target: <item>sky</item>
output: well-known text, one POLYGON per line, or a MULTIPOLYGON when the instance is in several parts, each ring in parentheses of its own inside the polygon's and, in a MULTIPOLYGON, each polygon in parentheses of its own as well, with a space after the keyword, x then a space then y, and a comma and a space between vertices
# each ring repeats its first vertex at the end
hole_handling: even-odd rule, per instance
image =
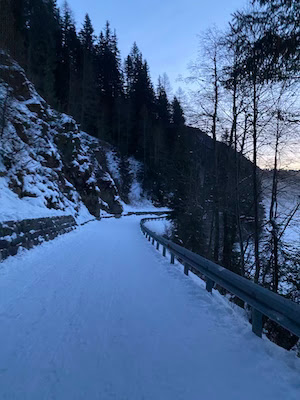
MULTIPOLYGON (((110 1, 89 0, 67 0, 73 11, 77 26, 80 30, 86 12, 90 15, 97 36, 105 25, 106 20, 110 21, 112 28, 116 29, 119 40, 119 47, 121 51, 122 58, 126 58, 135 40, 149 64, 152 78, 155 85, 160 74, 167 73, 174 89, 181 85, 177 79, 179 75, 185 76, 187 72, 187 66, 189 62, 196 58, 199 40, 197 36, 210 27, 214 25, 221 29, 226 27, 232 13, 246 5, 247 0, 119 0, 110 1)), ((62 5, 65 0, 58 0, 58 6, 62 5)))

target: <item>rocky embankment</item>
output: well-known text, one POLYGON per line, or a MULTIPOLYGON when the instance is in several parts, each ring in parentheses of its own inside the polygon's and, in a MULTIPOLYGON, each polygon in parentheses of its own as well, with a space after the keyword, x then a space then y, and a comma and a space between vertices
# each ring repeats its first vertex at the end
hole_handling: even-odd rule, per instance
POLYGON ((129 194, 137 171, 131 171, 132 160, 122 160, 111 146, 81 131, 79 126, 73 118, 55 111, 40 97, 31 83, 26 77, 24 70, 6 53, 0 51, 0 217, 0 221, 5 221, 28 218, 70 215, 77 219, 87 219, 91 216, 99 217, 100 213, 121 214, 125 203, 129 201, 129 194), (117 170, 122 163, 123 170, 117 170))

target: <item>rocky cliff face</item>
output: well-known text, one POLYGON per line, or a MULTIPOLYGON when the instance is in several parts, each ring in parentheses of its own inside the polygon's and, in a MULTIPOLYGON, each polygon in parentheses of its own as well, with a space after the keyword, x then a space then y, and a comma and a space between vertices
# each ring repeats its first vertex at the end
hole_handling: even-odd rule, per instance
POLYGON ((119 169, 120 161, 116 152, 109 145, 96 139, 81 131, 78 125, 71 117, 54 111, 38 94, 33 86, 26 77, 23 69, 5 53, 1 51, 0 59, 0 220, 35 217, 64 214, 70 214, 78 218, 83 215, 91 214, 98 218, 102 209, 106 213, 118 214, 122 213, 122 198, 127 202, 134 177, 130 169, 131 160, 127 160, 121 173, 119 169), (122 180, 126 187, 122 187, 122 180), (24 215, 18 216, 24 211, 24 215))

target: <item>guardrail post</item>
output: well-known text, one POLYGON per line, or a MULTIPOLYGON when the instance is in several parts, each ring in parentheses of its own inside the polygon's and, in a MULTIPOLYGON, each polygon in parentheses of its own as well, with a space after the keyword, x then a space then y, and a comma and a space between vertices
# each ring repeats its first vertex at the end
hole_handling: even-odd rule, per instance
POLYGON ((208 278, 207 277, 206 284, 206 290, 210 293, 212 293, 212 290, 214 286, 214 281, 208 278))
POLYGON ((156 249, 159 250, 159 242, 157 242, 156 249))
POLYGON ((171 261, 170 259, 171 264, 174 264, 175 262, 175 257, 173 253, 171 253, 171 261))
POLYGON ((261 312, 252 307, 252 330, 257 336, 261 338, 262 337, 263 325, 263 316, 261 312))
POLYGON ((163 246, 163 256, 166 257, 166 248, 167 247, 163 246))
POLYGON ((188 276, 189 272, 189 267, 187 263, 185 263, 184 266, 184 274, 188 276))
POLYGON ((152 238, 152 244, 153 246, 155 241, 154 238, 152 238))
POLYGON ((149 243, 151 238, 149 234, 148 236, 148 242, 149 240, 149 243))

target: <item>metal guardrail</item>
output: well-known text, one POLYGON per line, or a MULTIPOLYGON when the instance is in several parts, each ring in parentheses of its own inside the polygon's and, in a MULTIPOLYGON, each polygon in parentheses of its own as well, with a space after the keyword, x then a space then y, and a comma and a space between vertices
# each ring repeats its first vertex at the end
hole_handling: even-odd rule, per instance
POLYGON ((198 272, 206 277, 206 290, 211 293, 215 283, 216 283, 250 305, 252 309, 252 330, 257 336, 262 337, 263 327, 263 314, 300 338, 300 305, 289 300, 269 290, 258 285, 251 281, 228 270, 223 267, 192 252, 153 232, 145 226, 145 222, 149 221, 165 219, 165 217, 159 218, 146 218, 142 219, 140 224, 142 232, 153 245, 155 244, 158 251, 161 244, 163 250, 162 254, 166 257, 166 252, 170 252, 170 262, 174 265, 175 257, 179 258, 184 264, 184 273, 188 276, 189 270, 198 272))

